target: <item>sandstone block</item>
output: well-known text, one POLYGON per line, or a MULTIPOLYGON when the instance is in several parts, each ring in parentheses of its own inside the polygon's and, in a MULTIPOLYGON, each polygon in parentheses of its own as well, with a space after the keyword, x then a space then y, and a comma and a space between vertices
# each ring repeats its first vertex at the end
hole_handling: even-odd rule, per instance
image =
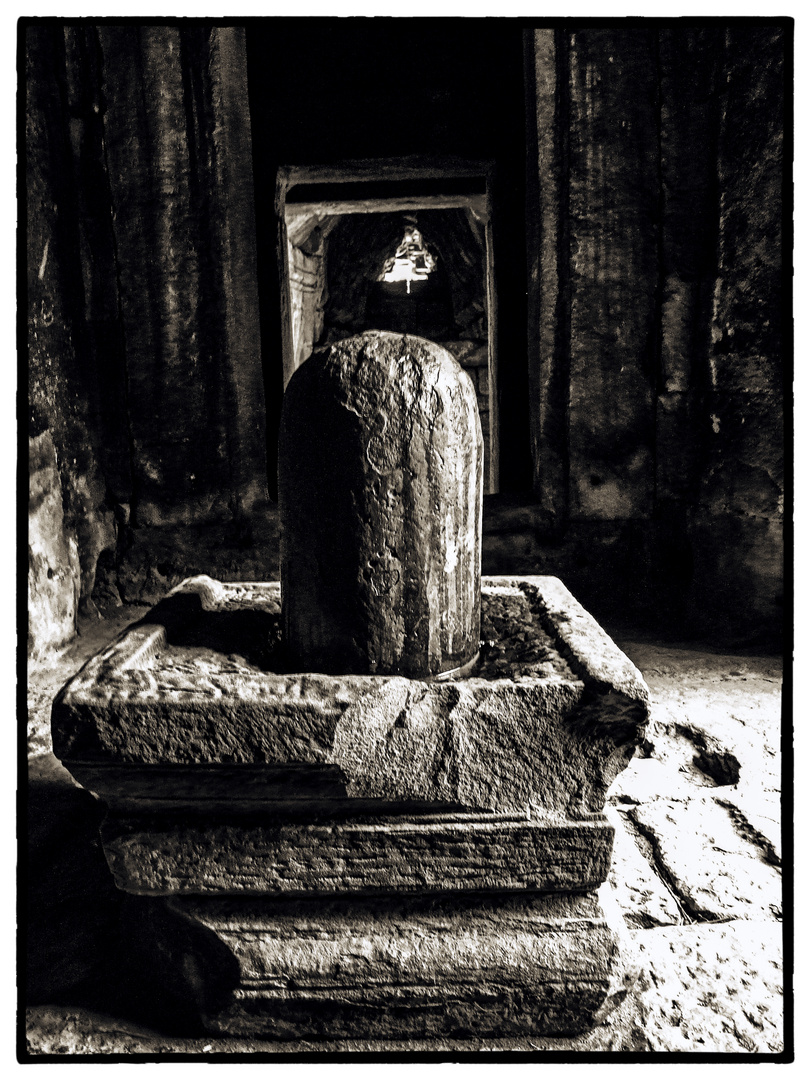
POLYGON ((564 823, 448 815, 443 818, 381 817, 366 821, 343 820, 270 822, 259 820, 110 819, 101 830, 105 853, 118 888, 139 895, 266 894, 456 890, 530 889, 546 892, 594 889, 606 879, 610 863, 613 830, 604 819, 564 823))
POLYGON ((468 676, 444 682, 368 675, 329 676, 316 672, 285 671, 279 663, 279 584, 224 585, 199 577, 182 584, 148 616, 90 662, 57 696, 52 713, 54 751, 77 778, 115 807, 122 797, 130 808, 140 800, 144 809, 208 800, 230 802, 230 808, 304 809, 325 800, 321 808, 383 813, 410 808, 489 811, 580 819, 602 811, 608 787, 642 741, 648 714, 648 693, 639 673, 556 578, 485 579, 482 592, 483 623, 495 637, 485 641, 478 667, 468 676))
MULTIPOLYGON (((669 927, 631 932, 632 945, 639 953, 640 976, 618 980, 617 1008, 602 1022, 578 1037, 529 1035, 408 1040, 407 1052, 457 1055, 487 1052, 625 1053, 778 1054, 786 1051, 783 1009, 782 928, 779 923, 738 920, 731 923, 669 927)), ((29 1054, 193 1054, 280 1053, 397 1053, 403 1044, 382 1040, 260 1040, 223 1037, 169 1038, 156 1026, 151 1029, 79 1007, 45 1006, 26 1010, 29 1054)))
POLYGON ((82 669, 58 696, 53 709, 54 748, 76 778, 102 797, 111 811, 101 833, 105 856, 126 899, 132 953, 168 1004, 215 1034, 247 1039, 414 1039, 573 1034, 587 1030, 618 1002, 632 980, 622 945, 622 917, 601 885, 609 870, 612 830, 602 814, 608 787, 644 738, 648 713, 647 690, 638 672, 555 578, 495 578, 482 581, 479 653, 472 669, 439 679, 363 674, 336 675, 297 669, 281 646, 281 591, 278 583, 222 584, 205 577, 188 580, 82 669))
POLYGON ((343 898, 316 901, 280 900, 271 904, 247 900, 180 897, 164 901, 141 901, 142 909, 133 908, 132 934, 145 943, 154 941, 152 975, 198 1006, 207 1031, 254 1038, 409 1038, 450 1036, 577 1033, 591 1026, 625 962, 623 928, 616 908, 596 894, 572 896, 491 897, 466 894, 441 899, 423 897, 343 898))
POLYGON ((782 885, 780 872, 754 837, 750 837, 724 806, 709 796, 681 802, 662 798, 633 808, 630 817, 652 844, 656 858, 690 916, 703 920, 738 918, 757 920, 782 917, 782 885))

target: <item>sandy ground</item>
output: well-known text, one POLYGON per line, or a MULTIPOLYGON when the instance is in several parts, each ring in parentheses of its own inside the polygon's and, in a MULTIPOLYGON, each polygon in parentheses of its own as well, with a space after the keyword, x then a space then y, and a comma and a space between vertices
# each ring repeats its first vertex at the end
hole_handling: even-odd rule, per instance
POLYGON ((627 1053, 779 1055, 783 1050, 782 902, 780 788, 781 660, 775 657, 717 652, 681 643, 655 641, 622 628, 613 638, 642 672, 651 690, 653 714, 645 756, 637 756, 615 783, 608 802, 617 830, 611 882, 638 960, 639 976, 631 993, 595 1030, 580 1038, 449 1041, 441 1043, 245 1043, 227 1039, 190 1039, 164 1029, 147 1008, 118 984, 105 953, 105 940, 115 934, 118 902, 95 835, 101 810, 90 795, 78 788, 50 752, 49 711, 54 694, 93 654, 148 609, 126 606, 104 619, 83 622, 80 635, 59 657, 29 672, 29 879, 27 1052, 42 1061, 42 1055, 127 1054, 255 1054, 436 1052, 454 1058, 502 1052, 627 1053))

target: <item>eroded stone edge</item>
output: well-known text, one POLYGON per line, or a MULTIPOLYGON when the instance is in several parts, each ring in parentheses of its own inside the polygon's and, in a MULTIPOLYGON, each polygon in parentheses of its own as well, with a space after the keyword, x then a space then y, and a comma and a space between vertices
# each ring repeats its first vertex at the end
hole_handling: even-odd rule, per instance
POLYGON ((365 892, 514 889, 546 892, 595 889, 606 879, 610 864, 614 828, 605 819, 557 824, 530 820, 514 821, 458 820, 437 822, 396 819, 370 824, 348 820, 276 824, 188 821, 174 822, 111 818, 101 827, 104 852, 118 888, 136 895, 216 894, 220 895, 365 892))
MULTIPOLYGON (((312 909, 298 904, 176 898, 164 901, 162 921, 167 929, 176 916, 196 938, 198 955, 188 969, 218 983, 187 988, 202 1007, 203 1021, 211 1032, 280 1038, 380 1033, 388 1037, 436 1036, 461 1031, 474 1016, 476 1034, 570 1034, 585 1031, 615 1008, 633 985, 637 969, 628 959, 626 930, 605 886, 597 892, 573 897, 542 895, 529 899, 481 897, 445 897, 438 903, 392 897, 319 902, 312 909), (199 952, 200 948, 222 957, 215 970, 199 952)), ((176 934, 171 934, 170 949, 177 949, 176 934)))

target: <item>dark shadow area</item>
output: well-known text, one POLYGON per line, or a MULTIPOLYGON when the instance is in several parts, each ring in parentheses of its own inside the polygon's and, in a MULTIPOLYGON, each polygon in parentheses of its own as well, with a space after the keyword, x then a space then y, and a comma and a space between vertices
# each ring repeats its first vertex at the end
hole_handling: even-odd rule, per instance
POLYGON ((499 310, 500 402, 505 415, 516 419, 502 427, 501 443, 502 488, 528 491, 531 471, 528 435, 526 344, 526 256, 523 50, 522 27, 517 20, 481 19, 278 19, 247 24, 247 53, 255 180, 262 352, 268 396, 268 478, 275 493, 281 380, 280 359, 281 335, 273 196, 278 168, 283 165, 328 164, 349 160, 416 156, 437 159, 452 157, 495 161, 499 204, 495 236, 499 310))

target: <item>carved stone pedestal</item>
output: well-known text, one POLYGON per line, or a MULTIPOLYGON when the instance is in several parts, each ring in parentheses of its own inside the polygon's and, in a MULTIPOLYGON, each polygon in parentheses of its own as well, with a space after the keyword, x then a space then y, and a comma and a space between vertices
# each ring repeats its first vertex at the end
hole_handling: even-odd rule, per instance
POLYGON ((620 1002, 632 980, 621 917, 608 894, 464 893, 266 899, 176 897, 142 906, 131 927, 146 944, 152 972, 182 1000, 193 1000, 207 1031, 241 1037, 272 1038, 379 1039, 492 1037, 582 1033, 594 1025, 603 1006, 620 1002))
POLYGON ((622 949, 622 922, 605 890, 614 833, 603 814, 606 790, 644 737, 649 701, 640 675, 556 578, 484 578, 481 585, 481 657, 472 673, 441 682, 389 676, 335 676, 286 670, 279 637, 279 584, 224 585, 201 577, 187 582, 89 664, 60 692, 53 709, 54 750, 76 778, 106 801, 110 811, 101 837, 116 884, 130 895, 131 939, 160 991, 193 1007, 208 1032, 267 1038, 414 1038, 578 1033, 624 996, 632 973, 622 949))

